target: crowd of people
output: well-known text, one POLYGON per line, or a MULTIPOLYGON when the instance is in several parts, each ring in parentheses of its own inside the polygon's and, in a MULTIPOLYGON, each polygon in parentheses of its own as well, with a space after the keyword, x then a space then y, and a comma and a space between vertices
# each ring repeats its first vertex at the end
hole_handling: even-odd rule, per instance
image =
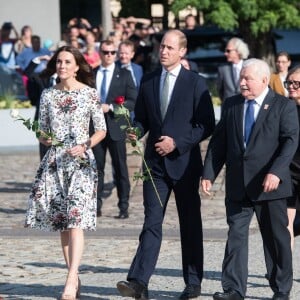
MULTIPOLYGON (((205 194, 209 194, 214 181, 223 167, 226 166, 226 186, 225 207, 229 230, 222 268, 222 291, 212 295, 215 300, 238 300, 246 298, 249 225, 255 212, 262 237, 268 281, 275 300, 288 300, 292 286, 293 274, 292 264, 294 243, 293 224, 299 204, 300 186, 300 148, 299 144, 300 102, 300 65, 289 69, 291 62, 288 52, 279 52, 276 57, 276 73, 272 74, 267 63, 260 59, 250 57, 249 47, 241 38, 229 39, 224 52, 228 63, 219 67, 217 85, 222 104, 221 119, 216 125, 211 95, 204 78, 198 74, 196 65, 186 59, 187 39, 183 31, 172 29, 167 31, 158 45, 151 38, 151 32, 155 31, 148 20, 132 18, 122 19, 115 26, 115 30, 106 37, 102 36, 101 27, 93 28, 87 20, 74 18, 70 21, 58 48, 41 47, 41 37, 32 34, 31 26, 24 26, 20 38, 11 22, 2 25, 0 62, 9 67, 16 63, 23 74, 29 97, 37 108, 36 117, 43 132, 52 132, 62 145, 53 145, 53 138, 43 135, 39 138, 41 162, 30 194, 25 226, 60 232, 62 249, 68 271, 61 300, 71 300, 80 298, 79 268, 84 246, 84 230, 95 230, 97 217, 101 217, 106 152, 110 153, 112 159, 113 175, 117 191, 119 213, 115 217, 120 220, 129 218, 130 184, 126 159, 126 139, 133 141, 146 137, 145 160, 151 171, 152 180, 143 180, 144 223, 139 238, 139 245, 128 272, 126 281, 118 281, 117 288, 122 296, 149 300, 148 284, 156 265, 162 240, 162 226, 170 194, 174 193, 179 220, 182 256, 182 271, 185 287, 179 299, 190 299, 200 297, 203 274, 203 243, 200 186, 205 194), (124 96, 123 106, 130 112, 131 125, 135 130, 124 131, 127 121, 124 116, 115 117, 116 99, 124 96), (152 70, 151 55, 153 48, 158 48, 159 68, 152 70), (210 137, 205 159, 201 157, 200 142, 210 137), (16 39, 9 38, 12 30, 16 39)), ((189 15, 186 19, 188 28, 193 30, 195 20, 189 15)))

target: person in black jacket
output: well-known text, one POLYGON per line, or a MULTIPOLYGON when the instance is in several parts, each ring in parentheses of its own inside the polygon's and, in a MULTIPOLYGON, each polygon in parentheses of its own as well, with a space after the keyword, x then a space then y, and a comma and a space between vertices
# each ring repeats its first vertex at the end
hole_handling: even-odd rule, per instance
MULTIPOLYGON (((45 57, 39 57, 31 61, 25 70, 24 73, 28 78, 27 86, 27 90, 28 96, 32 105, 36 107, 35 115, 33 120, 38 120, 39 116, 40 97, 44 89, 56 84, 56 77, 55 70, 47 69, 39 73, 34 72, 34 71, 40 60, 44 59, 49 60, 50 58, 49 56, 45 57), (50 74, 49 71, 50 70, 50 74)), ((49 147, 48 147, 41 143, 39 143, 39 148, 40 160, 42 160, 49 147)))
POLYGON ((225 199, 227 223, 229 227, 228 236, 222 268, 222 282, 223 292, 215 292, 214 300, 243 300, 246 294, 248 271, 248 242, 249 228, 253 215, 256 215, 262 237, 268 281, 274 294, 272 300, 288 300, 293 281, 292 255, 290 244, 290 235, 288 229, 287 203, 286 198, 292 195, 291 177, 289 167, 298 145, 299 135, 299 127, 296 106, 294 102, 281 95, 277 94, 268 87, 270 76, 270 70, 267 63, 259 59, 249 59, 244 62, 240 75, 240 87, 241 93, 225 100, 222 110, 222 116, 211 138, 206 155, 202 179, 202 190, 208 195, 213 183, 225 163, 226 169, 226 195, 225 199))

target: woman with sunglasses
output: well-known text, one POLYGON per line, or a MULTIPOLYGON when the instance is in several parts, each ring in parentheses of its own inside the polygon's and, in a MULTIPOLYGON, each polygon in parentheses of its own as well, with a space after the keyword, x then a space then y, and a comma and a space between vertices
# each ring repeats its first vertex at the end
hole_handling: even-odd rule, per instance
MULTIPOLYGON (((298 147, 298 148, 295 154, 292 162, 290 166, 293 184, 293 196, 289 198, 287 202, 288 210, 288 215, 289 223, 288 228, 290 232, 291 236, 291 246, 293 251, 294 243, 294 229, 293 227, 296 214, 296 208, 300 207, 299 203, 300 193, 300 141, 298 147)), ((284 82, 284 86, 288 91, 288 96, 296 102, 297 106, 299 124, 300 122, 300 64, 290 70, 287 75, 286 80, 284 82)))
POLYGON ((284 86, 284 81, 286 78, 288 71, 289 68, 291 64, 291 60, 289 54, 284 51, 280 51, 276 56, 276 67, 277 71, 275 73, 271 74, 270 83, 269 85, 275 92, 284 96, 288 96, 288 91, 284 86))

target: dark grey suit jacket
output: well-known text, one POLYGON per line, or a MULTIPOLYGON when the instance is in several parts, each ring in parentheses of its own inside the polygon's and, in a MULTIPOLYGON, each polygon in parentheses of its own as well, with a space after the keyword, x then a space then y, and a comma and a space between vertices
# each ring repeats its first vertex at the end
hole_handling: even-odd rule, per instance
POLYGON ((254 201, 284 198, 292 194, 291 179, 289 166, 298 145, 299 131, 298 117, 295 102, 284 97, 276 93, 270 89, 262 104, 253 129, 248 145, 245 150, 243 134, 244 98, 240 95, 234 96, 225 100, 220 122, 218 124, 209 144, 204 166, 203 178, 214 181, 224 164, 226 164, 226 197, 227 201, 240 201, 246 196, 254 201), (281 181, 277 190, 268 193, 264 193, 262 183, 267 173, 271 173, 279 177, 281 181))
POLYGON ((234 77, 234 73, 232 64, 226 64, 228 65, 223 65, 218 68, 217 89, 222 102, 227 98, 235 95, 240 93, 240 89, 239 84, 235 82, 234 77))

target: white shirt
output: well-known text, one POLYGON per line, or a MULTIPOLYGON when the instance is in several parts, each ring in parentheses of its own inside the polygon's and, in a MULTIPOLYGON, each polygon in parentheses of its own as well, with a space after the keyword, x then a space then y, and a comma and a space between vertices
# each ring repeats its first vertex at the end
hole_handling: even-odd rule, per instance
POLYGON ((96 77, 96 87, 98 92, 100 93, 101 89, 101 87, 103 76, 103 70, 106 69, 106 95, 109 89, 113 74, 115 67, 115 63, 114 63, 105 68, 102 66, 98 69, 96 77))
POLYGON ((240 73, 242 68, 243 62, 243 60, 241 60, 236 64, 231 65, 233 66, 233 67, 235 79, 235 83, 237 84, 239 83, 240 73))
MULTIPOLYGON (((179 64, 179 65, 169 72, 169 84, 168 101, 168 105, 169 103, 171 98, 175 83, 181 69, 181 64, 179 64)), ((161 98, 163 86, 166 75, 166 74, 168 71, 163 68, 162 71, 160 79, 160 98, 161 98)))
MULTIPOLYGON (((256 121, 258 114, 261 108, 263 102, 265 98, 269 91, 269 90, 268 86, 260 95, 253 100, 251 100, 249 101, 254 101, 255 99, 254 107, 254 120, 256 121)), ((245 130, 245 117, 246 111, 248 104, 248 102, 249 100, 245 99, 244 106, 243 124, 243 134, 245 130)), ((268 107, 263 108, 266 109, 268 109, 268 107)))

